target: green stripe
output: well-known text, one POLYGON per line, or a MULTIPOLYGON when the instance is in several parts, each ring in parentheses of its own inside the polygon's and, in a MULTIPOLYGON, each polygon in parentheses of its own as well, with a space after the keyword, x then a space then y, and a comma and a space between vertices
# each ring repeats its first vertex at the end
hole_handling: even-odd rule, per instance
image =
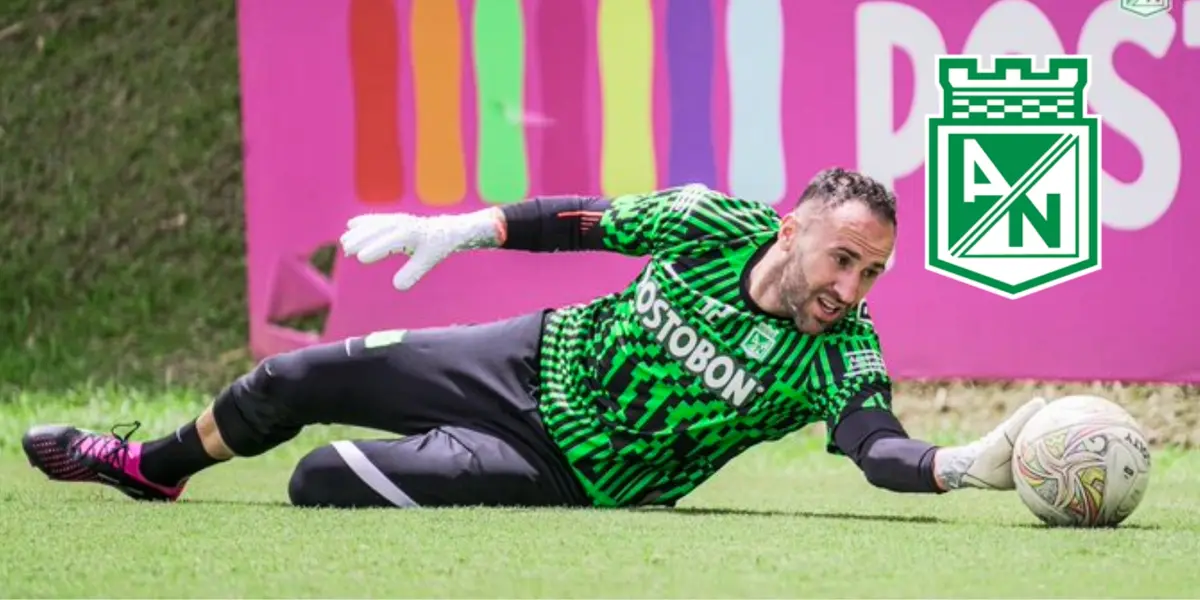
POLYGON ((525 138, 523 89, 524 83, 524 41, 523 18, 520 0, 488 0, 475 3, 473 28, 478 122, 478 192, 484 203, 501 204, 520 202, 527 195, 529 186, 525 138))

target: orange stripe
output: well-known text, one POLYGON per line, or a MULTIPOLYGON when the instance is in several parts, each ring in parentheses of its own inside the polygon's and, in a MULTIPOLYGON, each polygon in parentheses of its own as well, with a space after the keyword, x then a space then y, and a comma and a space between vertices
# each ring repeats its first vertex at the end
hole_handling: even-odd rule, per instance
POLYGON ((424 204, 435 206, 453 205, 461 202, 466 191, 466 182, 461 115, 461 91, 462 49, 460 12, 458 0, 413 0, 410 28, 416 120, 416 192, 424 204))
POLYGON ((360 201, 369 204, 379 204, 397 201, 403 195, 403 179, 398 116, 398 33, 396 29, 396 11, 393 0, 351 0, 349 8, 349 43, 354 110, 354 155, 355 189, 360 201))

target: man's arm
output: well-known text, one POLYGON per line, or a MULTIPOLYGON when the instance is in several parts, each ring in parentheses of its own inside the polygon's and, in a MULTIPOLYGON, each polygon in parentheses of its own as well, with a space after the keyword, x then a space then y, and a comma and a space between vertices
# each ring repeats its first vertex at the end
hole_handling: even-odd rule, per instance
POLYGON ((832 431, 832 440, 836 449, 854 461, 871 484, 881 488, 903 493, 940 493, 946 491, 935 475, 934 461, 938 448, 930 443, 910 438, 901 423, 887 407, 891 405, 891 392, 886 384, 864 388, 842 411, 832 431))
POLYGON ((603 235, 597 226, 612 207, 611 199, 586 195, 537 198, 523 202, 504 206, 498 209, 503 233, 500 248, 538 252, 605 250, 603 235))
POLYGON ((935 476, 935 458, 938 448, 926 442, 911 439, 892 411, 892 381, 885 366, 878 337, 864 304, 825 337, 819 358, 813 364, 809 379, 814 394, 821 399, 827 430, 827 451, 847 456, 861 469, 866 479, 875 486, 897 492, 914 493, 939 493, 946 491, 935 476))
POLYGON ((776 225, 779 218, 772 208, 762 203, 725 196, 698 184, 647 193, 610 197, 540 197, 521 203, 463 213, 423 216, 402 213, 364 214, 350 219, 340 241, 346 256, 354 255, 362 264, 371 264, 394 254, 406 254, 410 260, 393 276, 393 286, 403 291, 410 288, 437 264, 451 254, 469 249, 496 248, 543 252, 600 250, 638 257, 680 251, 696 243, 744 237, 747 231, 758 231, 776 225))
POLYGON ((924 441, 909 438, 898 420, 886 407, 890 406, 891 394, 887 385, 866 386, 842 409, 841 416, 831 426, 831 450, 847 455, 858 465, 870 483, 878 487, 897 492, 920 493, 938 493, 965 488, 996 490, 1010 490, 1014 488, 1011 463, 1014 442, 1025 423, 1045 405, 1045 399, 1035 397, 1019 407, 989 433, 969 444, 946 447, 939 447, 924 441))
POLYGON ((989 433, 969 444, 943 447, 910 438, 892 412, 892 383, 883 361, 878 338, 867 312, 863 310, 855 313, 826 337, 822 354, 814 361, 809 380, 814 395, 820 399, 828 430, 827 448, 830 452, 851 457, 872 484, 891 491, 917 493, 937 493, 964 488, 1006 490, 1014 488, 1011 466, 1013 443, 1026 422, 1046 404, 1040 397, 1026 402, 989 433))
POLYGON ((700 185, 690 185, 641 194, 629 194, 608 198, 596 196, 573 196, 543 197, 499 208, 503 222, 502 248, 541 252, 578 251, 608 251, 633 256, 647 256, 708 239, 730 239, 743 236, 746 231, 772 227, 779 218, 772 208, 759 202, 725 196, 700 185))

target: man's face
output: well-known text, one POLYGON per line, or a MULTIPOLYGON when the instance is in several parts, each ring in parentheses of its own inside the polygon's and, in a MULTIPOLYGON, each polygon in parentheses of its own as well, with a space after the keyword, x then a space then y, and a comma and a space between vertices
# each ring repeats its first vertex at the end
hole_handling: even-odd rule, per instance
POLYGON ((878 217, 862 202, 850 201, 834 208, 814 207, 805 208, 784 217, 779 235, 782 247, 789 258, 781 280, 783 301, 797 328, 803 333, 816 334, 824 331, 845 315, 847 310, 863 299, 885 269, 885 264, 894 247, 895 227, 878 217))

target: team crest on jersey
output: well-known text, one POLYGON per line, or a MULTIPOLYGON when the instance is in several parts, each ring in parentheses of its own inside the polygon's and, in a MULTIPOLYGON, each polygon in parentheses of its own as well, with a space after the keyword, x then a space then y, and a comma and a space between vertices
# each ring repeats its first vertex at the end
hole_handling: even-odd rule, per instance
POLYGON ((866 301, 865 300, 859 303, 856 313, 856 320, 860 322, 868 324, 872 326, 874 325, 872 316, 869 311, 866 301))
POLYGON ((774 348, 779 338, 779 330, 769 324, 763 323, 753 328, 741 344, 741 350, 748 358, 758 361, 764 360, 774 348))

